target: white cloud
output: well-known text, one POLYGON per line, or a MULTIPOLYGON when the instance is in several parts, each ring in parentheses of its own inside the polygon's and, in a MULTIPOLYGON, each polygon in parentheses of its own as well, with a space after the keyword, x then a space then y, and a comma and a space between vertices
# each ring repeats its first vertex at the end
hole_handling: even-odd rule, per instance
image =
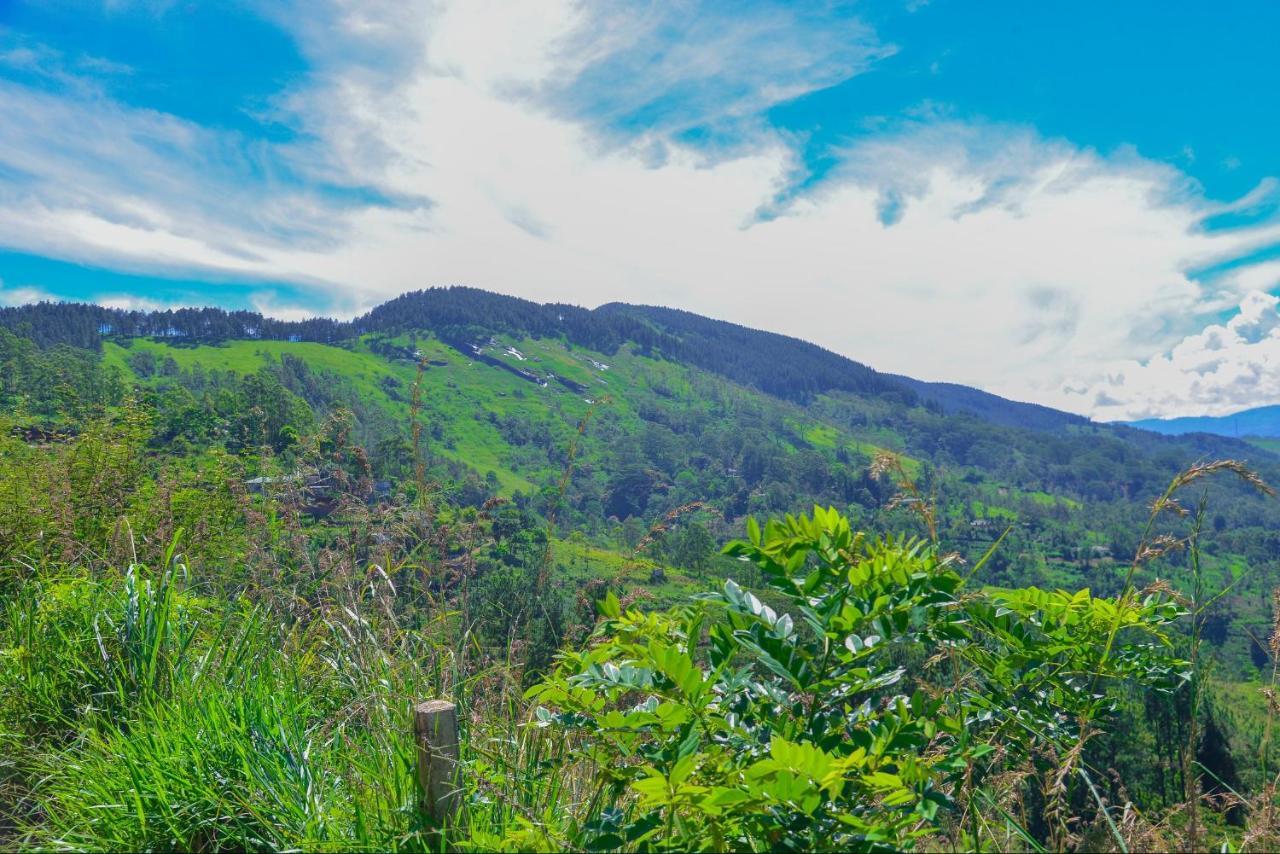
POLYGON ((1085 401, 1101 420, 1126 420, 1161 416, 1171 412, 1186 414, 1221 415, 1280 400, 1280 298, 1258 290, 1245 295, 1234 315, 1224 323, 1216 323, 1182 339, 1168 351, 1145 361, 1123 361, 1110 365, 1102 382, 1078 387, 1071 393, 1085 401))
MULTIPOLYGON (((287 321, 297 321, 306 319, 314 316, 316 312, 311 308, 279 301, 275 295, 265 292, 258 292, 250 295, 250 303, 255 311, 266 317, 287 321)), ((347 320, 351 319, 357 312, 349 310, 341 310, 328 313, 332 316, 347 320)))
POLYGON ((4 282, 0 279, 0 306, 14 306, 45 301, 56 301, 55 297, 41 289, 30 287, 6 287, 4 282))
MULTIPOLYGON (((781 4, 723 8, 711 3, 681 2, 643 6, 623 1, 572 6, 559 33, 546 31, 553 53, 540 64, 512 63, 508 66, 538 69, 524 79, 564 113, 625 135, 627 129, 641 122, 649 134, 710 126, 730 138, 744 120, 748 128, 758 128, 757 116, 768 107, 851 78, 897 52, 897 47, 880 43, 874 31, 838 4, 781 4)), ((493 32, 491 14, 480 19, 486 32, 493 32)), ((527 27, 512 30, 525 45, 527 27)), ((475 15, 476 7, 469 3, 454 5, 475 15)))
MULTIPOLYGON (((347 314, 408 289, 459 282, 538 299, 597 304, 613 300, 666 304, 806 338, 885 370, 960 382, 1084 412, 1180 412, 1198 402, 1170 372, 1160 394, 1106 379, 1192 336, 1249 292, 1274 286, 1274 270, 1259 264, 1201 281, 1188 274, 1280 238, 1276 225, 1210 231, 1204 220, 1252 206, 1273 187, 1233 206, 1210 205, 1181 172, 1122 151, 1104 155, 1022 129, 925 117, 850 143, 832 177, 797 197, 793 185, 804 170, 795 141, 756 119, 761 108, 861 72, 892 51, 858 22, 808 21, 785 9, 738 20, 697 17, 694 5, 675 7, 692 25, 675 29, 668 14, 637 6, 466 3, 332 3, 328 16, 284 14, 316 71, 280 99, 279 111, 306 131, 301 142, 269 146, 99 99, 89 102, 0 85, 0 147, 0 164, 29 177, 0 186, 0 233, 10 245, 63 257, 133 268, 195 270, 310 284, 347 314), (727 144, 713 149, 680 143, 677 133, 702 122, 727 144), (364 201, 338 203, 315 182, 362 188, 364 201)), ((298 308, 261 303, 276 316, 297 316, 298 308)))
POLYGON ((132 294, 103 294, 92 297, 92 302, 105 307, 127 311, 160 311, 188 307, 193 304, 188 301, 176 301, 160 300, 132 294))
POLYGON ((254 275, 279 269, 277 262, 267 263, 265 252, 327 246, 340 239, 341 215, 349 206, 335 205, 323 191, 294 179, 283 150, 229 132, 211 130, 173 116, 123 105, 96 94, 35 89, 0 80, 0 195, 0 239, 5 245, 62 258, 132 269, 221 271, 254 275))

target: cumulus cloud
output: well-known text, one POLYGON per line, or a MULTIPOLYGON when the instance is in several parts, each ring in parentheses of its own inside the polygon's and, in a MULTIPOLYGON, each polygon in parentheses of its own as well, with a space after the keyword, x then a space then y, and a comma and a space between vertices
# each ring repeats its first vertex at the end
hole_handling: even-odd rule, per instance
MULTIPOLYGON (((280 300, 273 294, 265 292, 257 292, 250 295, 249 301, 254 311, 259 313, 266 317, 289 321, 303 320, 316 315, 314 309, 280 300)), ((349 320, 357 313, 349 309, 345 310, 339 309, 328 314, 340 319, 349 320)))
POLYGON ((1221 415, 1280 400, 1280 298, 1260 290, 1246 294, 1234 315, 1224 323, 1212 324, 1192 335, 1186 336, 1168 351, 1145 361, 1123 361, 1113 364, 1100 385, 1073 388, 1067 395, 1091 399, 1095 414, 1102 420, 1125 420, 1161 416, 1173 411, 1182 414, 1221 415))
MULTIPOLYGON (((0 236, 12 247, 121 267, 175 269, 296 282, 322 293, 346 315, 407 289, 462 282, 531 298, 597 304, 613 300, 666 304, 806 338, 885 370, 973 384, 1004 394, 1100 415, 1181 411, 1198 403, 1162 374, 1163 392, 1142 395, 1143 359, 1210 332, 1224 309, 1276 284, 1265 264, 1242 265, 1210 278, 1193 274, 1280 239, 1280 228, 1266 218, 1235 228, 1207 228, 1206 221, 1257 208, 1269 187, 1233 206, 1210 204, 1183 173, 1126 151, 1099 153, 1019 127, 953 120, 929 111, 869 134, 834 154, 840 163, 822 182, 808 186, 798 141, 762 120, 766 107, 866 71, 894 51, 858 20, 762 4, 731 20, 692 3, 658 11, 636 4, 438 2, 373 4, 335 1, 305 15, 276 10, 312 64, 312 74, 282 94, 274 108, 301 133, 291 142, 266 144, 100 99, 0 85, 0 144, 0 165, 19 178, 0 181, 0 236)), ((1255 319, 1219 327, 1256 348, 1271 336, 1245 341, 1268 317, 1265 305, 1255 319)), ((279 317, 299 310, 263 303, 279 317)))

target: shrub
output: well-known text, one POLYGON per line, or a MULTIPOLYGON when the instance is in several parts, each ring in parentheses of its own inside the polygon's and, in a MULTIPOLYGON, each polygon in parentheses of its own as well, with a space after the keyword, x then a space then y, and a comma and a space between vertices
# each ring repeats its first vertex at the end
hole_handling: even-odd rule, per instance
MULTIPOLYGON (((569 738, 579 774, 594 782, 596 792, 583 809, 556 818, 552 837, 588 849, 890 850, 911 847, 924 837, 962 832, 953 806, 962 790, 972 811, 976 792, 1002 768, 1036 754, 1060 757, 1046 787, 1052 804, 1083 770, 1078 757, 1097 723, 1113 708, 1111 686, 1124 680, 1166 690, 1178 684, 1183 664, 1171 655, 1164 628, 1182 612, 1155 595, 1141 601, 1097 599, 1084 591, 969 589, 955 562, 920 540, 877 539, 854 533, 839 512, 816 508, 813 515, 749 526, 750 538, 725 549, 759 568, 768 590, 757 595, 728 580, 722 590, 665 613, 624 612, 611 595, 601 605, 603 618, 586 650, 564 654, 555 673, 528 693, 540 703, 535 723, 569 738)), ((509 832, 509 844, 529 842, 520 829, 509 832)))

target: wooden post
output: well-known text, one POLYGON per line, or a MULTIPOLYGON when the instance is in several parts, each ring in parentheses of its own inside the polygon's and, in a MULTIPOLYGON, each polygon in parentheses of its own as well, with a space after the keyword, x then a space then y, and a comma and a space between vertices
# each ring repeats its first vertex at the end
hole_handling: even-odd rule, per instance
POLYGON ((415 708, 415 733, 418 749, 418 776, 424 796, 424 807, 428 815, 442 828, 451 822, 460 802, 461 782, 458 771, 460 756, 459 750, 457 710, 454 703, 441 700, 432 700, 418 704, 415 708))

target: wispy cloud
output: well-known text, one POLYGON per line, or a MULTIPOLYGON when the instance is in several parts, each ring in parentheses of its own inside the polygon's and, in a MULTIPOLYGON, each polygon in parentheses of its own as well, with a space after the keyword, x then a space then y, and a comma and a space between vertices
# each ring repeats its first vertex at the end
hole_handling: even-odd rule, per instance
POLYGON ((559 42, 554 52, 555 72, 538 81, 540 96, 564 114, 588 125, 604 128, 624 138, 639 136, 652 139, 697 129, 713 130, 723 137, 743 121, 754 131, 763 110, 861 74, 898 50, 881 42, 872 28, 863 23, 846 4, 729 5, 682 3, 647 6, 617 2, 593 6, 559 42))
POLYGON ((103 78, 126 77, 134 70, 127 65, 89 54, 70 54, 0 27, 0 67, 30 80, 65 89, 81 95, 102 94, 100 82, 103 78))
POLYGON ((120 261, 133 257, 156 266, 185 265, 247 271, 257 269, 263 255, 258 246, 320 246, 336 237, 327 217, 334 206, 279 174, 283 162, 269 147, 159 113, 127 107, 108 100, 40 91, 0 80, 0 168, 7 177, 0 189, 6 243, 63 257, 120 261))

